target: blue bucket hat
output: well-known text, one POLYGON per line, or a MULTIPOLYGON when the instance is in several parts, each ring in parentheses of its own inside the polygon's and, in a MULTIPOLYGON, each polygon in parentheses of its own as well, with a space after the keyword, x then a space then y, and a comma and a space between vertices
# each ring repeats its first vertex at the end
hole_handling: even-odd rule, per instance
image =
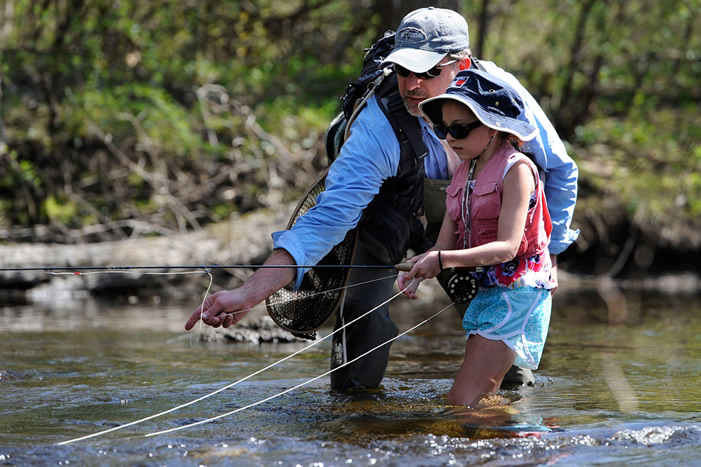
POLYGON ((524 142, 533 139, 537 133, 537 129, 525 121, 518 119, 523 118, 524 108, 523 101, 517 92, 506 82, 491 75, 487 72, 475 69, 467 69, 459 72, 444 94, 425 100, 419 104, 419 108, 429 119, 434 124, 442 124, 442 106, 445 101, 452 100, 466 105, 484 125, 495 130, 509 133, 514 135, 524 142))

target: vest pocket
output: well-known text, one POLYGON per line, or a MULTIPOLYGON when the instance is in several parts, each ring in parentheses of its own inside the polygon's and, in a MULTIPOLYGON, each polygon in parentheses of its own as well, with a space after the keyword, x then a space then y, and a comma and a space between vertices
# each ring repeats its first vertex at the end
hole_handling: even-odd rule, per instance
POLYGON ((461 218, 462 200, 462 194, 464 190, 463 186, 455 185, 450 184, 446 189, 446 197, 445 199, 446 209, 450 217, 458 222, 461 218))
POLYGON ((477 238, 477 244, 483 244, 497 240, 498 228, 498 222, 501 204, 501 195, 498 190, 496 183, 488 183, 484 184, 476 185, 471 195, 472 199, 470 216, 472 220, 473 229, 473 233, 477 238))
POLYGON ((476 185, 470 196, 473 198, 470 204, 471 208, 470 217, 474 219, 498 219, 500 213, 501 203, 501 193, 498 191, 496 183, 486 183, 488 184, 476 185))
POLYGON ((484 224, 480 223, 481 225, 477 233, 480 240, 480 244, 492 242, 497 240, 498 232, 498 219, 488 219, 484 220, 484 224))

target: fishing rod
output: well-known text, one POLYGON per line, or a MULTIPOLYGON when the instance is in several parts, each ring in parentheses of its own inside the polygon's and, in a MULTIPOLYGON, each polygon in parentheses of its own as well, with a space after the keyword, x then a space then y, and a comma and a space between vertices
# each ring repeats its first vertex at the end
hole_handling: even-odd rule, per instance
POLYGON ((0 267, 0 272, 19 272, 40 271, 45 272, 68 271, 73 271, 78 274, 82 271, 118 271, 141 270, 184 269, 201 269, 205 271, 215 269, 257 269, 318 268, 330 268, 369 269, 395 269, 401 271, 410 271, 414 263, 406 262, 393 265, 364 265, 354 264, 338 265, 328 264, 306 265, 279 265, 271 264, 249 265, 244 264, 222 265, 153 265, 133 266, 129 265, 119 266, 60 266, 16 267, 0 267))

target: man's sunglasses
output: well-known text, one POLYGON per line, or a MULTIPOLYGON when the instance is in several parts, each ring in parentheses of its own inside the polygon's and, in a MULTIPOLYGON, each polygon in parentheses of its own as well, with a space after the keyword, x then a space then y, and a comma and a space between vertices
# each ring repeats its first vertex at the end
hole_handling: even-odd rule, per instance
POLYGON ((481 121, 478 120, 467 125, 454 124, 446 127, 445 125, 441 124, 435 124, 433 128, 438 138, 442 139, 446 139, 448 133, 456 139, 462 139, 467 138, 472 131, 479 127, 483 125, 481 121))
POLYGON ((446 66, 456 62, 458 60, 452 60, 443 64, 439 64, 428 70, 424 72, 420 73, 413 72, 402 66, 395 63, 393 65, 394 69, 398 75, 404 78, 408 77, 410 73, 413 73, 417 79, 426 80, 438 77, 441 74, 442 68, 446 66))

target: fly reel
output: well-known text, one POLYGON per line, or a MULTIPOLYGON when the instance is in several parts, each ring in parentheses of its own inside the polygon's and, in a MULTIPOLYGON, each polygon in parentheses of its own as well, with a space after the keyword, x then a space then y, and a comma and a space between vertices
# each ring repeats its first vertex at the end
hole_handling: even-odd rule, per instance
POLYGON ((445 288, 447 293, 452 300, 459 304, 467 304, 475 297, 478 292, 479 288, 477 279, 467 270, 454 269, 451 273, 446 282, 445 288))

